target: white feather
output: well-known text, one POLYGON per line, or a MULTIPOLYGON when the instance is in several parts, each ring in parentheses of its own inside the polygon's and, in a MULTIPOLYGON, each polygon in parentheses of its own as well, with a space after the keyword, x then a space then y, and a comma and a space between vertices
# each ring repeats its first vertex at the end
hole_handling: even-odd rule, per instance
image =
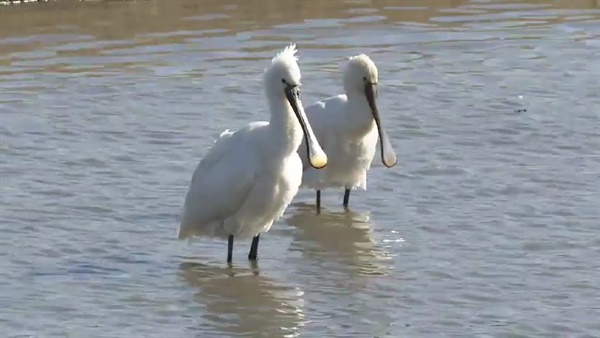
MULTIPOLYGON (((378 137, 376 128, 373 119, 369 119, 368 108, 359 103, 349 103, 347 95, 343 94, 320 101, 305 108, 306 113, 316 136, 328 157, 328 166, 317 171, 306 165, 303 177, 302 187, 318 190, 329 188, 367 189, 367 174, 375 154, 378 137)), ((308 163, 304 144, 299 151, 303 163, 308 163)))
POLYGON ((295 58, 296 49, 293 44, 274 57, 271 65, 265 72, 264 78, 271 115, 270 122, 254 122, 241 129, 234 132, 227 130, 222 133, 195 169, 185 201, 178 237, 182 239, 198 236, 226 238, 230 235, 239 238, 249 238, 269 230, 275 220, 281 216, 297 192, 301 183, 302 171, 302 163, 297 153, 297 149, 302 141, 303 135, 300 124, 284 94, 283 78, 289 83, 300 83, 300 71, 295 58))
POLYGON ((346 93, 328 98, 305 107, 305 111, 316 136, 328 157, 328 166, 320 170, 313 170, 307 163, 306 150, 304 146, 300 146, 299 153, 304 164, 304 171, 302 187, 318 190, 329 188, 367 189, 367 173, 370 168, 377 149, 378 131, 364 91, 365 80, 376 84, 378 80, 378 72, 375 65, 368 56, 363 54, 350 58, 343 73, 343 80, 346 93))

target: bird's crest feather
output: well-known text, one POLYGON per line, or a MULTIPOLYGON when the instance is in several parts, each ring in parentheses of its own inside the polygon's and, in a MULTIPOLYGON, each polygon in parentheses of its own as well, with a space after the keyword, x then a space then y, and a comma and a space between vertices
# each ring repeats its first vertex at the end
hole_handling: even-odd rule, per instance
POLYGON ((296 62, 299 58, 295 55, 297 51, 295 43, 292 43, 286 47, 274 57, 273 56, 272 62, 273 64, 279 62, 287 62, 292 61, 296 62))

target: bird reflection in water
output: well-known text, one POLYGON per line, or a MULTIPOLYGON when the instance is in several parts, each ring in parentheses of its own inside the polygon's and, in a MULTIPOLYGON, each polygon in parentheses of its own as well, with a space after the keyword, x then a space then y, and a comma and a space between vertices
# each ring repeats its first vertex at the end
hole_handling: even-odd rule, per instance
POLYGON ((204 307, 198 329, 204 334, 212 333, 216 336, 240 335, 272 337, 294 337, 300 335, 300 329, 304 325, 303 302, 303 291, 299 288, 282 285, 275 280, 260 275, 256 264, 250 268, 238 268, 208 265, 189 262, 180 263, 179 277, 193 288, 198 290, 193 298, 204 307))
POLYGON ((382 261, 391 260, 391 255, 385 251, 371 237, 372 232, 369 214, 350 211, 331 212, 323 208, 318 216, 315 212, 313 205, 302 203, 295 203, 293 215, 286 220, 287 224, 297 228, 301 231, 295 231, 293 249, 301 251, 306 256, 325 265, 331 264, 333 260, 340 260, 344 263, 340 266, 328 266, 327 269, 349 269, 354 273, 360 275, 386 275, 390 268, 382 261))

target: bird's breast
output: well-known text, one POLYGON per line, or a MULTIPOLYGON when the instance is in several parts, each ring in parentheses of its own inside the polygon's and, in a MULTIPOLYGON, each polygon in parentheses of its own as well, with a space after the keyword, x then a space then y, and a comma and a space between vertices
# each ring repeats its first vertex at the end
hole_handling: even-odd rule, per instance
POLYGON ((293 189, 297 188, 300 184, 302 177, 302 163, 297 153, 292 153, 283 160, 281 168, 279 168, 278 172, 272 176, 277 179, 277 183, 279 184, 282 189, 293 189))
POLYGON ((271 215, 280 215, 289 204, 297 193, 302 179, 302 164, 298 155, 294 154, 294 156, 282 159, 279 166, 268 166, 264 168, 264 173, 261 177, 260 186, 261 196, 263 196, 262 203, 265 209, 265 213, 271 215))
POLYGON ((301 180, 302 172, 302 163, 297 153, 293 153, 286 156, 281 157, 274 154, 265 154, 264 164, 262 170, 265 173, 262 176, 264 180, 269 182, 269 184, 285 187, 289 185, 293 186, 295 182, 301 180))
POLYGON ((359 125, 347 134, 354 140, 360 140, 366 138, 368 138, 370 134, 377 134, 376 125, 374 119, 370 118, 369 121, 363 124, 359 125))

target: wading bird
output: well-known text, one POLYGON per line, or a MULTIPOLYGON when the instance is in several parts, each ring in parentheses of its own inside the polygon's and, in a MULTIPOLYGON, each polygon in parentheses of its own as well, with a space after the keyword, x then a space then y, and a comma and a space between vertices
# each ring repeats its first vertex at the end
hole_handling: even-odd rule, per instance
POLYGON ((309 159, 305 154, 307 148, 300 146, 299 153, 304 164, 304 170, 302 187, 316 190, 316 202, 317 212, 320 212, 321 190, 327 188, 345 188, 343 205, 347 210, 351 190, 358 188, 366 190, 367 180, 367 173, 374 157, 378 137, 380 142, 381 158, 384 165, 389 168, 393 167, 397 161, 395 153, 385 131, 382 126, 376 101, 377 95, 378 71, 374 63, 367 55, 362 54, 357 56, 350 57, 343 72, 343 85, 346 93, 334 96, 305 107, 306 114, 321 145, 328 156, 328 166, 322 170, 314 170, 309 167, 309 159))
POLYGON ((300 88, 301 73, 297 61, 295 44, 292 44, 276 55, 264 73, 264 84, 271 115, 269 122, 254 122, 234 132, 224 130, 195 170, 185 200, 178 236, 182 240, 196 235, 228 239, 227 263, 231 263, 234 238, 243 239, 253 237, 248 259, 256 261, 260 234, 268 231, 272 225, 283 213, 298 191, 302 180, 303 165, 297 151, 304 137, 307 163, 315 169, 324 168, 328 158, 321 148, 306 117, 300 97, 300 88))

